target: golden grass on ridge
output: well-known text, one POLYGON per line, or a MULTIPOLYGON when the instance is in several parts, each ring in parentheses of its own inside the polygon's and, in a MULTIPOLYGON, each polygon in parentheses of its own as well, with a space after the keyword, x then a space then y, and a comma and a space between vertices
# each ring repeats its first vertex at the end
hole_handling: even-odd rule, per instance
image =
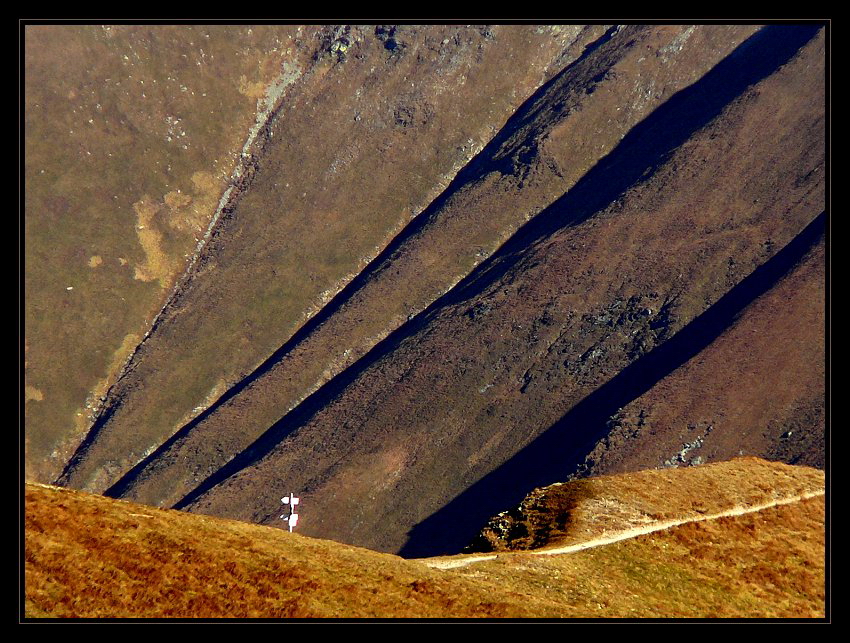
MULTIPOLYGON (((500 552, 496 558, 445 571, 429 567, 429 560, 411 560, 256 525, 133 504, 70 490, 30 484, 26 489, 26 617, 141 618, 434 618, 703 617, 822 618, 824 614, 824 496, 730 518, 693 523, 568 555, 538 555, 526 552, 500 552)), ((761 502, 786 491, 823 489, 823 472, 748 458, 703 467, 605 477, 595 481, 600 494, 622 493, 622 505, 651 506, 653 491, 647 476, 679 483, 653 503, 659 515, 693 515, 685 502, 689 489, 696 495, 713 487, 714 496, 756 503, 755 487, 764 486, 761 502), (735 480, 752 482, 746 490, 735 480)))

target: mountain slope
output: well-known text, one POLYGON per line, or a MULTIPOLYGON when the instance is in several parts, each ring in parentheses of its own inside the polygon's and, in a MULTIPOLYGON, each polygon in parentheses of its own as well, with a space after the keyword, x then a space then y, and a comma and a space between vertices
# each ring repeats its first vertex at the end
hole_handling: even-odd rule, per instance
MULTIPOLYGON (((202 181, 207 197, 184 194, 192 163, 138 186, 147 195, 133 202, 132 268, 145 293, 115 281, 108 297, 136 297, 132 306, 161 308, 142 336, 129 333, 116 353, 110 348, 127 318, 82 329, 95 292, 88 281, 81 306, 60 306, 53 317, 41 286, 77 273, 31 262, 38 303, 27 311, 38 338, 62 330, 55 355, 65 354, 74 335, 86 335, 60 370, 77 395, 113 355, 99 390, 111 385, 90 427, 82 410, 71 428, 67 404, 53 405, 28 379, 51 368, 41 341, 25 387, 28 475, 79 489, 279 528, 279 498, 295 490, 310 508, 299 527, 303 534, 413 557, 459 552, 491 516, 519 502, 532 488, 606 472, 700 464, 745 454, 825 466, 825 440, 826 113, 827 34, 821 23, 769 25, 404 26, 370 25, 296 28, 284 50, 276 30, 238 31, 243 62, 219 68, 225 78, 262 58, 258 76, 242 75, 237 88, 257 110, 221 113, 231 122, 205 162, 221 163, 233 139, 245 142, 231 174, 219 169, 221 184, 202 181), (209 226, 191 254, 185 246, 190 210, 195 224, 209 226), (65 369, 83 354, 92 360, 76 380, 65 369)), ((168 89, 148 90, 173 61, 154 55, 164 41, 153 31, 128 38, 152 60, 121 73, 141 73, 139 92, 168 101, 168 89)), ((33 214, 30 247, 49 254, 55 229, 33 214)), ((104 217, 103 211, 55 248, 56 257, 83 257, 78 237, 104 217)), ((189 31, 189 47, 175 50, 182 67, 211 34, 189 31)), ((64 183, 32 181, 37 164, 26 168, 38 203, 64 183)), ((44 81, 44 61, 32 54, 29 74, 44 81)), ((83 143, 99 141, 113 108, 109 112, 83 143)), ((47 123, 40 103, 27 105, 30 117, 47 123)), ((28 127, 33 159, 47 157, 28 127)), ((191 63, 206 78, 203 47, 191 63)), ((102 265, 85 249, 90 277, 102 265)), ((150 149, 141 145, 135 167, 141 171, 150 149)), ((118 36, 82 30, 84 40, 118 36)), ((122 237, 119 224, 98 240, 122 237)))
POLYGON ((23 241, 26 335, 23 346, 27 476, 45 482, 56 479, 89 429, 99 405, 191 262, 196 249, 243 175, 258 125, 276 106, 278 94, 300 75, 313 67, 314 40, 323 30, 291 26, 29 24, 20 26, 23 51, 22 105, 24 202, 23 241))
POLYGON ((563 194, 636 123, 654 108, 658 101, 696 80, 752 31, 753 27, 707 28, 630 26, 613 32, 537 92, 422 216, 423 222, 412 224, 332 302, 256 372, 244 380, 109 489, 108 494, 161 505, 173 504, 258 438, 271 425, 312 392, 360 358, 379 341, 430 304, 491 253, 522 224, 563 194), (662 64, 646 62, 646 50, 666 51, 662 64))
POLYGON ((311 70, 289 86, 279 108, 260 129, 244 181, 218 221, 191 274, 169 302, 110 393, 88 435, 59 479, 60 483, 102 492, 218 397, 265 361, 428 205, 530 93, 555 72, 561 58, 574 59, 587 44, 604 32, 603 26, 543 28, 534 26, 474 27, 451 26, 401 27, 386 33, 372 26, 328 28, 311 70))
POLYGON ((763 29, 691 87, 674 96, 637 127, 583 179, 436 304, 377 346, 369 355, 318 392, 272 428, 247 451, 178 505, 193 510, 268 524, 274 523, 276 498, 294 487, 316 508, 304 524, 304 533, 413 556, 457 551, 482 521, 538 486, 569 476, 600 437, 575 409, 597 413, 589 396, 632 364, 658 350, 699 318, 717 319, 715 305, 725 306, 724 296, 778 254, 823 212, 823 86, 818 71, 823 59, 823 38, 809 29, 763 29), (459 501, 476 484, 479 490, 459 501))
POLYGON ((747 306, 723 335, 645 393, 635 398, 607 420, 610 431, 589 454, 581 469, 583 475, 621 472, 659 466, 674 466, 731 458, 743 451, 765 454, 773 460, 825 467, 826 408, 825 403, 825 251, 822 226, 811 231, 811 240, 821 240, 770 290, 747 306))

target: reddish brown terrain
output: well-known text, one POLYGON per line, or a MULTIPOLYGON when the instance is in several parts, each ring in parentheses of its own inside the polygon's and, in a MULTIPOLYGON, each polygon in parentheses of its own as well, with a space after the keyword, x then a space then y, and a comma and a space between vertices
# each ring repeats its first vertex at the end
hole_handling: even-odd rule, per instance
MULTIPOLYGON (((393 31, 397 49, 387 49, 385 33, 366 27, 325 29, 311 71, 289 86, 279 110, 261 129, 249 169, 185 283, 177 291, 109 395, 100 417, 61 478, 62 482, 101 493, 207 405, 256 368, 366 266, 396 236, 436 198, 456 174, 530 94, 558 68, 549 70, 561 57, 576 58, 585 46, 604 33, 603 27, 477 29, 403 27, 393 31), (512 61, 510 74, 498 73, 506 59, 512 61), (350 43, 342 55, 338 48, 344 42, 350 43)), ((349 347, 344 341, 325 348, 322 365, 349 347)), ((278 418, 257 411, 262 429, 278 418)))
MULTIPOLYGON (((255 130, 242 126, 248 146, 218 210, 210 202, 208 235, 181 265, 146 302, 160 311, 116 362, 85 430, 58 412, 27 423, 30 478, 151 505, 282 528, 279 498, 293 491, 304 499, 299 534, 414 558, 457 553, 472 541, 491 517, 518 504, 535 488, 602 475, 725 461, 741 455, 822 468, 826 466, 826 112, 827 32, 822 24, 795 25, 329 26, 300 29, 290 49, 275 49, 261 78, 241 85, 252 96, 276 86, 272 108, 260 110, 255 130), (50 451, 53 463, 35 466, 50 451)), ((142 234, 138 242, 148 250, 167 246, 142 234)), ((171 206, 164 201, 146 221, 155 223, 171 206)), ((43 402, 27 389, 28 412, 43 402)), ((174 212, 189 207, 172 193, 174 212)))
MULTIPOLYGON (((751 28, 734 27, 695 34, 686 47, 670 54, 664 65, 643 70, 635 61, 645 58, 643 49, 625 40, 611 40, 556 77, 536 94, 455 180, 454 186, 396 240, 330 304, 260 368, 174 436, 109 491, 136 500, 161 504, 175 503, 209 475, 255 441, 274 422, 307 395, 352 364, 380 340, 431 303, 497 247, 515 229, 568 189, 587 169, 621 139, 627 128, 651 111, 660 96, 674 92, 708 69, 708 60, 695 60, 697 51, 708 51, 720 59, 736 41, 751 33, 751 28), (619 104, 632 104, 632 108, 611 126, 600 127, 603 117, 619 104), (570 136, 570 145, 554 145, 549 139, 570 136), (649 92, 638 103, 632 102, 634 92, 649 92), (593 136, 572 136, 583 129, 595 131, 593 136), (545 154, 531 149, 546 145, 545 154), (238 424, 239 432, 228 429, 238 424)), ((679 31, 630 28, 629 32, 650 49, 679 31)))
POLYGON ((825 464, 824 335, 814 330, 825 326, 825 250, 822 238, 768 291, 745 308, 726 331, 709 346, 622 409, 608 421, 609 432, 588 457, 581 473, 585 475, 694 464, 710 460, 725 460, 743 453, 763 453, 775 460, 823 468, 825 464), (659 464, 658 454, 671 455, 659 464))

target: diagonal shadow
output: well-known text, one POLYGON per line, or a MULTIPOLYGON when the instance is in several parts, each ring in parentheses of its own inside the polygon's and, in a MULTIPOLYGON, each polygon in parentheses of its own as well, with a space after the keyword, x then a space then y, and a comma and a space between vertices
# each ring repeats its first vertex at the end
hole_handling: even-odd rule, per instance
POLYGON ((457 553, 474 539, 487 520, 499 512, 516 505, 533 489, 563 481, 575 471, 586 455, 607 432, 607 420, 621 408, 650 389, 659 381, 699 353, 727 329, 750 303, 766 292, 795 266, 824 235, 826 216, 824 211, 779 252, 743 280, 701 315, 688 324, 669 340, 627 367, 576 405, 557 422, 502 466, 484 477, 438 511, 412 529, 407 542, 399 553, 402 557, 415 558, 457 553))
MULTIPOLYGON (((500 249, 414 319, 397 329, 356 362, 306 399, 297 407, 273 425, 248 448, 202 482, 173 507, 177 509, 185 508, 205 492, 268 454, 285 438, 299 428, 373 364, 397 348, 401 341, 421 330, 439 310, 475 296, 503 276, 522 258, 524 248, 564 227, 579 224, 618 199, 632 186, 648 177, 665 162, 670 153, 719 114, 733 100, 755 83, 768 76, 790 60, 799 49, 815 36, 821 26, 768 26, 759 30, 695 83, 673 95, 627 134, 613 151, 598 163, 570 190, 519 230, 500 249)), ((113 495, 114 486, 106 495, 113 495)))
MULTIPOLYGON (((504 148, 507 141, 532 120, 549 93, 565 82, 566 76, 582 64, 598 49, 612 38, 619 28, 611 27, 600 37, 587 45, 581 55, 542 85, 519 107, 495 136, 452 180, 445 190, 421 212, 356 276, 319 311, 256 368, 222 394, 215 402, 178 430, 149 455, 128 471, 104 493, 111 497, 121 497, 150 464, 166 453, 222 406, 248 388, 270 371, 298 345, 340 309, 376 274, 386 268, 405 243, 433 222, 449 199, 465 186, 476 182, 491 172, 513 165, 504 148)), ((91 445, 102 427, 108 422, 116 408, 112 408, 97 420, 78 450, 80 454, 91 445)), ((75 459, 65 469, 70 470, 75 459)))
POLYGON ((792 59, 797 52, 817 34, 821 27, 817 25, 796 26, 775 25, 764 27, 750 37, 696 82, 673 95, 640 123, 631 129, 616 148, 595 166, 569 191, 550 206, 545 216, 538 215, 511 237, 492 257, 464 279, 448 294, 455 302, 467 299, 481 292, 508 272, 520 259, 526 248, 563 227, 580 223, 617 200, 633 186, 651 177, 659 167, 665 163, 674 150, 721 113, 724 108, 756 83, 767 77, 792 59))

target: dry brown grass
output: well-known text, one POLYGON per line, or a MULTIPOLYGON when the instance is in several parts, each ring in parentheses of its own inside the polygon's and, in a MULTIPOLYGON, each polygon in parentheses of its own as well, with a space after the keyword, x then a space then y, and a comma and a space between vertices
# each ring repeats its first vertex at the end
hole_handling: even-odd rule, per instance
POLYGON ((489 596, 468 582, 454 580, 412 561, 334 543, 304 538, 281 530, 177 512, 158 510, 73 491, 28 485, 26 495, 26 617, 115 618, 258 618, 377 617, 504 616, 517 613, 517 604, 489 596))
POLYGON ((750 507, 818 490, 824 488, 824 472, 818 469, 793 466, 752 457, 743 457, 686 469, 662 469, 576 480, 565 484, 558 484, 531 492, 516 512, 511 512, 502 519, 504 538, 492 533, 488 539, 495 550, 510 550, 567 546, 662 521, 693 519, 723 512, 736 507, 750 507))
POLYGON ((560 616, 575 618, 825 618, 823 496, 797 503, 737 517, 684 525, 664 531, 568 555, 538 556, 528 553, 499 554, 499 558, 455 570, 458 575, 466 576, 496 592, 508 582, 513 590, 531 595, 545 595, 561 604, 560 616))
MULTIPOLYGON (((61 488, 26 485, 25 617, 114 618, 419 618, 714 617, 824 617, 824 497, 737 517, 692 524, 569 555, 500 554, 496 559, 444 571, 430 568, 427 561, 411 560, 260 526, 174 511, 166 511, 61 488)), ((716 465, 690 469, 644 473, 678 477, 675 491, 668 489, 653 502, 660 515, 685 512, 688 489, 699 495, 714 477, 716 497, 736 479, 716 465), (669 502, 669 511, 658 509, 669 502)), ((817 481, 807 468, 781 468, 749 458, 736 463, 735 470, 767 485, 772 478, 776 487, 763 491, 762 502, 776 490, 808 488, 817 481)), ((602 478, 596 491, 626 493, 620 505, 647 506, 658 489, 646 484, 645 474, 602 478)), ((758 482, 747 490, 730 491, 727 499, 754 500, 758 482)))

